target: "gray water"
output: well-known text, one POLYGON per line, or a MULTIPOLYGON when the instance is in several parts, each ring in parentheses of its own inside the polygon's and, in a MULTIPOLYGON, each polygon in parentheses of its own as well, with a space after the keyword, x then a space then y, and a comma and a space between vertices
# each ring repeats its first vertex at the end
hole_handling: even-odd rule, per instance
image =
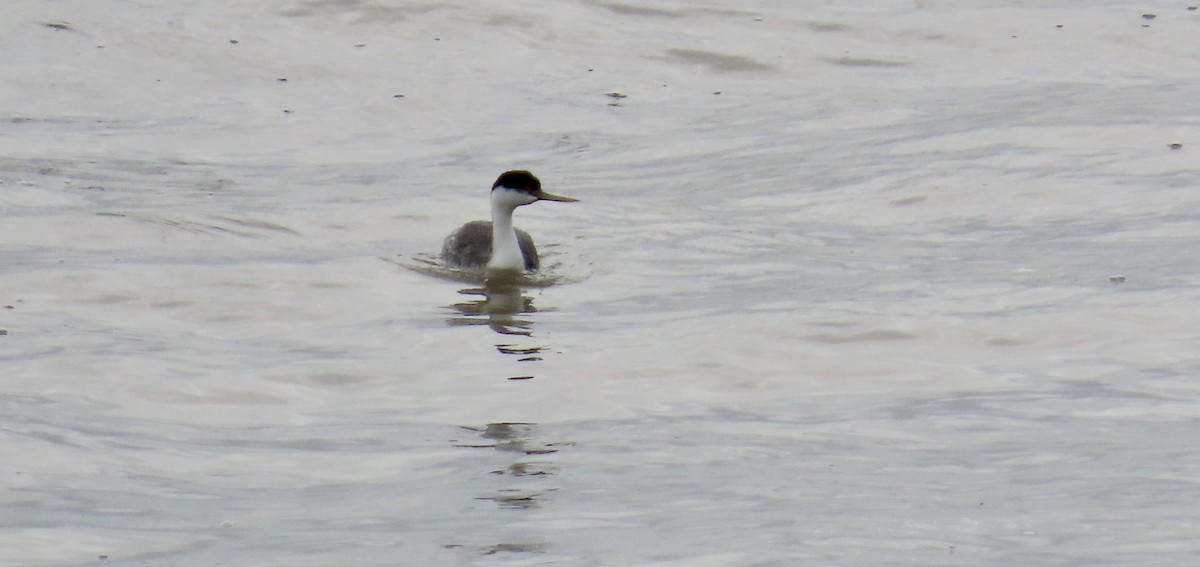
POLYGON ((51 3, 14 1, 0 33, 0 259, 0 565, 638 565, 671 566, 898 565, 1184 565, 1200 557, 1198 344, 1200 63, 1193 48, 1200 16, 1185 3, 1057 2, 1018 8, 1006 2, 798 2, 427 4, 376 2, 51 3), (521 208, 516 223, 535 235, 554 284, 486 298, 475 285, 415 271, 456 225, 487 215, 487 189, 500 171, 531 168, 549 191, 582 199, 521 208))

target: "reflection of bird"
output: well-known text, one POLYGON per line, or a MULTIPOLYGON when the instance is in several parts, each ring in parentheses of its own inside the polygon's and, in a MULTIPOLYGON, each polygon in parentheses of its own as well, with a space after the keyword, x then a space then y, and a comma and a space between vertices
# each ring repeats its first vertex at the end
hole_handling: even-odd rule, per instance
POLYGON ((528 171, 516 170, 503 173, 494 183, 491 194, 491 221, 473 221, 465 224, 450 234, 443 243, 442 256, 447 264, 454 267, 479 269, 485 267, 489 270, 533 271, 538 269, 539 261, 537 251, 529 234, 513 227, 512 218, 515 208, 541 200, 565 202, 574 202, 578 199, 549 194, 542 191, 540 181, 528 171))

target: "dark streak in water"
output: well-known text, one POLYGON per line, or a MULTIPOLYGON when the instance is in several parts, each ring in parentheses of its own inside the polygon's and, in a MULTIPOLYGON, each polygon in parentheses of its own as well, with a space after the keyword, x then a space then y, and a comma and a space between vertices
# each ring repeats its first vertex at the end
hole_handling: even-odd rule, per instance
POLYGON ((701 65, 707 67, 712 71, 725 72, 750 71, 772 71, 774 67, 743 56, 722 54, 703 50, 675 48, 667 50, 668 60, 690 64, 701 65))
POLYGON ((879 341, 912 340, 918 337, 911 334, 898 331, 884 330, 878 330, 848 335, 818 334, 804 337, 805 339, 824 343, 837 344, 858 342, 879 341))
POLYGON ((806 25, 812 30, 820 32, 837 32, 848 31, 851 27, 845 24, 828 22, 811 22, 806 25))
POLYGON ((611 3, 595 2, 594 4, 604 8, 616 14, 630 16, 646 16, 672 18, 679 18, 684 16, 681 13, 662 9, 618 3, 611 3))
POLYGON ((351 17, 350 24, 370 24, 406 22, 411 14, 422 14, 450 7, 446 5, 437 3, 409 4, 398 6, 360 0, 308 0, 280 10, 276 13, 283 17, 302 18, 321 16, 331 16, 337 18, 351 17))
POLYGON ((73 32, 77 31, 66 22, 45 22, 41 24, 45 27, 52 29, 56 31, 67 31, 73 32))
POLYGON ((907 63, 901 62, 866 58, 844 57, 838 58, 827 58, 826 61, 835 65, 850 67, 894 68, 907 66, 907 63))

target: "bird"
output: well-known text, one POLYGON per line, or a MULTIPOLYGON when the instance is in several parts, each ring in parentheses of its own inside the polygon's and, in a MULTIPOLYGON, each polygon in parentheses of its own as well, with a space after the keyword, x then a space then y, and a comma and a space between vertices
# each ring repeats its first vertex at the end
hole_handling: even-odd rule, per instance
POLYGON ((476 220, 466 223, 451 233, 444 241, 442 249, 442 259, 448 265, 456 268, 475 269, 485 269, 489 272, 504 271, 537 271, 540 265, 538 254, 532 238, 528 233, 513 226, 512 217, 517 207, 540 201, 577 202, 578 199, 550 194, 542 191, 539 179, 527 170, 512 170, 502 173, 496 180, 491 189, 491 221, 476 220))

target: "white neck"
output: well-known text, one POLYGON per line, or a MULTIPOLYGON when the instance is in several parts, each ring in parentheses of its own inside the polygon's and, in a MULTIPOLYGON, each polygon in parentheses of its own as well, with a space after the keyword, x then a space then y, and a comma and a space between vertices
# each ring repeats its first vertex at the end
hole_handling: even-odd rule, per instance
POLYGON ((515 209, 520 203, 514 200, 513 192, 500 188, 492 191, 491 202, 491 214, 493 235, 491 256, 487 266, 488 270, 509 270, 524 271, 525 267, 524 257, 521 252, 512 220, 512 216, 515 209))

